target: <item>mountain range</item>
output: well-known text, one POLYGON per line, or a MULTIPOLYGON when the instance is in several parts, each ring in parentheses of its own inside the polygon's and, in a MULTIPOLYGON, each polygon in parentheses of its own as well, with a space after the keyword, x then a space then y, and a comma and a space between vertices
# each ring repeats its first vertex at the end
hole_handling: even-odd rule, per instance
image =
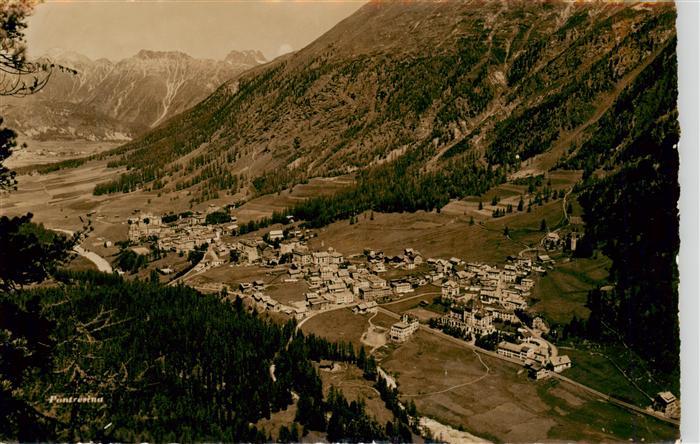
MULTIPOLYGON (((472 159, 479 164, 506 167, 510 172, 547 170, 555 165, 593 169, 612 162, 635 136, 646 131, 660 119, 675 113, 675 98, 658 95, 675 80, 675 48, 675 9, 671 3, 484 1, 444 2, 376 2, 368 3, 304 49, 252 69, 222 85, 197 106, 111 153, 113 167, 128 166, 130 171, 104 189, 108 192, 134 190, 152 182, 167 190, 191 189, 198 193, 230 187, 232 194, 241 188, 258 193, 276 191, 313 176, 346 174, 421 152, 419 170, 440 170, 460 159, 472 159)), ((155 111, 148 122, 162 122, 155 111)))
POLYGON ((267 62, 260 51, 232 51, 223 60, 197 59, 181 52, 168 52, 143 50, 134 56, 115 62, 104 59, 94 60, 72 51, 52 50, 40 58, 77 70, 77 75, 55 70, 48 85, 37 94, 26 98, 9 98, 0 105, 0 111, 8 123, 25 135, 37 139, 73 139, 126 141, 164 122, 171 117, 186 110, 202 100, 223 83, 250 68, 267 62))

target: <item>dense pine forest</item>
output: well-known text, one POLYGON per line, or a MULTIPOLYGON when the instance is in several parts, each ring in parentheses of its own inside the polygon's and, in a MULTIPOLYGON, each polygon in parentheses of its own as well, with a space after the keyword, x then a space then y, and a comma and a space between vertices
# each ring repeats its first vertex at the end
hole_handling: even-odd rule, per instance
POLYGON ((308 199, 287 211, 298 219, 305 220, 308 227, 321 227, 337 220, 346 219, 368 210, 375 210, 383 212, 414 212, 420 210, 430 211, 441 208, 452 199, 483 193, 493 186, 505 181, 505 172, 501 169, 482 165, 473 158, 462 159, 453 161, 443 169, 438 171, 426 172, 421 168, 421 162, 431 150, 424 147, 403 156, 394 162, 365 170, 358 174, 357 184, 349 189, 331 196, 325 196, 308 199))
MULTIPOLYGON (((396 161, 368 168, 358 173, 356 183, 335 194, 310 198, 282 211, 274 211, 271 217, 252 220, 240 227, 240 233, 245 234, 278 223, 288 224, 286 216, 291 215, 296 219, 302 220, 305 227, 318 228, 339 220, 351 219, 364 211, 393 212, 438 211, 452 199, 473 195, 479 195, 496 185, 506 181, 505 169, 482 164, 473 157, 463 158, 451 161, 444 169, 426 172, 421 163, 434 154, 434 147, 425 145, 401 156, 396 161)), ((260 190, 268 189, 269 183, 260 181, 260 190)))
POLYGON ((678 140, 678 128, 676 120, 659 125, 629 148, 640 151, 642 156, 613 175, 601 180, 593 180, 590 186, 581 196, 587 227, 586 236, 613 261, 610 280, 614 283, 613 291, 595 291, 590 294, 588 305, 592 312, 588 322, 587 334, 593 338, 625 341, 652 364, 655 369, 677 383, 679 373, 678 275, 676 260, 680 245, 678 210, 676 206, 680 191, 678 180, 678 153, 675 146, 678 140))
POLYGON ((320 338, 295 333, 295 322, 278 325, 264 320, 246 308, 240 299, 229 301, 222 296, 204 295, 186 287, 166 287, 152 282, 126 281, 119 277, 92 272, 59 274, 60 285, 20 292, 11 297, 17 305, 3 295, 2 303, 41 320, 36 329, 20 330, 31 344, 49 344, 40 348, 43 365, 30 365, 18 389, 19 399, 28 413, 10 419, 0 434, 5 439, 67 441, 86 440, 147 441, 269 441, 278 431, 260 430, 251 425, 292 404, 294 392, 299 396, 296 421, 288 426, 303 435, 310 430, 325 432, 339 440, 362 441, 395 439, 410 440, 409 419, 404 415, 387 428, 377 423, 366 411, 362 400, 348 400, 335 389, 325 399, 321 381, 312 361, 329 358, 360 366, 369 380, 377 380, 376 362, 350 345, 330 343, 320 338), (90 396, 101 398, 102 402, 62 404, 49 402, 51 396, 90 396), (269 368, 274 363, 275 382, 269 368))

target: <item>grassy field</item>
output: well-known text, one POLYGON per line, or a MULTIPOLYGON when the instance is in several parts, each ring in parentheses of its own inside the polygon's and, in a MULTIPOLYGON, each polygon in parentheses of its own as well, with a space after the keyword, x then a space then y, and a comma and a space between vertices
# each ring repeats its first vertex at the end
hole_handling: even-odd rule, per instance
POLYGON ((551 181, 553 189, 562 189, 569 188, 574 185, 577 181, 581 179, 582 175, 582 170, 555 170, 547 173, 547 179, 551 181))
POLYGON ((421 331, 411 340, 395 349, 380 365, 396 376, 404 400, 412 399, 416 402, 419 412, 456 428, 461 426, 471 433, 499 442, 531 442, 547 440, 620 441, 631 439, 655 442, 676 438, 678 432, 673 426, 628 412, 595 399, 579 389, 562 383, 530 380, 519 366, 483 356, 482 361, 471 351, 421 331))
POLYGON ((293 206, 306 199, 317 196, 333 194, 353 184, 354 180, 349 176, 341 176, 332 178, 317 178, 311 179, 308 183, 296 185, 293 189, 284 190, 278 193, 261 196, 251 200, 235 210, 234 213, 241 223, 259 219, 265 217, 270 217, 274 211, 282 211, 293 206))
POLYGON ((563 199, 557 199, 539 206, 534 204, 530 213, 526 211, 509 213, 499 218, 492 218, 490 204, 480 213, 476 207, 479 202, 457 201, 448 204, 441 212, 391 213, 387 214, 375 213, 372 219, 367 212, 358 216, 357 223, 350 225, 348 221, 339 221, 321 229, 318 238, 313 240, 312 247, 317 248, 332 246, 346 255, 359 254, 366 248, 381 250, 390 255, 401 254, 405 248, 412 247, 428 257, 448 258, 454 256, 470 261, 480 261, 490 263, 503 263, 507 256, 516 254, 526 246, 537 244, 544 234, 540 229, 540 223, 544 219, 549 227, 556 227, 563 219, 563 199), (503 234, 505 226, 509 227, 510 239, 503 234))
POLYGON ((289 305, 292 302, 305 300, 305 294, 308 290, 308 286, 305 281, 301 280, 296 282, 283 282, 282 278, 275 281, 265 289, 265 293, 267 294, 280 303, 289 305))
POLYGON ((420 305, 421 299, 416 299, 403 301, 396 304, 389 305, 385 307, 387 309, 398 314, 408 313, 418 317, 421 322, 425 321, 426 323, 429 318, 441 316, 447 313, 447 307, 434 301, 438 296, 431 295, 424 298, 430 303, 424 307, 420 305))
POLYGON ((82 256, 77 256, 72 259, 66 265, 65 263, 65 268, 74 271, 97 271, 97 267, 93 262, 86 258, 82 256))
POLYGON ((593 437, 598 436, 603 440, 608 440, 642 442, 666 442, 678 439, 679 431, 675 426, 659 421, 647 416, 628 412, 611 404, 595 399, 587 398, 584 404, 573 406, 569 403, 566 397, 560 395, 563 390, 569 390, 563 383, 553 380, 540 383, 537 392, 538 396, 551 407, 549 413, 553 415, 561 414, 565 415, 565 420, 559 422, 548 431, 548 438, 554 440, 578 440, 595 441, 593 437))
POLYGON ((72 140, 48 140, 42 141, 20 136, 18 142, 18 147, 26 142, 26 148, 15 150, 6 163, 7 167, 15 169, 32 165, 45 164, 49 164, 71 159, 85 157, 112 149, 122 144, 123 142, 72 140))
POLYGON ((389 329, 398 320, 385 314, 380 312, 378 312, 372 319, 372 323, 377 326, 389 329))
POLYGON ((510 237, 521 245, 523 244, 532 245, 537 244, 544 234, 540 229, 541 221, 545 220, 547 225, 550 229, 556 227, 561 221, 563 216, 562 199, 559 199, 545 203, 541 206, 533 204, 531 212, 524 211, 520 212, 515 211, 502 217, 490 220, 485 223, 486 228, 497 233, 503 233, 505 227, 508 226, 510 237))
POLYGON ((651 398, 657 393, 664 390, 678 391, 678 387, 669 387, 660 382, 655 381, 645 370, 643 362, 638 358, 620 347, 616 348, 610 347, 588 350, 580 348, 575 349, 563 346, 560 350, 570 356, 575 365, 567 372, 567 376, 602 392, 644 408, 651 404, 651 398))
POLYGON ((543 314, 547 319, 559 323, 568 323, 575 314, 580 318, 588 318, 589 310, 585 307, 588 291, 603 283, 609 273, 607 271, 611 263, 609 259, 600 255, 595 259, 574 259, 566 263, 558 262, 553 271, 549 271, 547 275, 538 277, 531 296, 539 301, 532 306, 532 310, 543 314))
POLYGON ((492 263, 503 262, 509 254, 517 253, 522 247, 517 243, 505 238, 502 232, 488 231, 476 224, 471 226, 467 217, 425 212, 421 211, 414 213, 374 213, 374 220, 370 218, 368 212, 358 216, 358 222, 351 226, 348 221, 339 221, 319 230, 319 235, 311 241, 311 247, 316 249, 331 246, 346 255, 359 254, 366 248, 381 250, 390 255, 402 254, 405 248, 413 248, 419 251, 426 257, 440 257, 447 258, 455 256, 470 260, 477 260, 492 263))
POLYGON ((439 316, 443 314, 430 309, 430 306, 425 308, 414 308, 408 311, 407 313, 414 317, 418 319, 420 323, 426 324, 433 318, 434 318, 439 316))
POLYGON ((239 283, 246 282, 251 282, 255 280, 260 280, 268 284, 275 282, 281 282, 281 277, 283 273, 279 272, 272 274, 269 268, 253 265, 231 266, 227 264, 222 266, 210 269, 203 273, 198 275, 195 279, 199 281, 208 282, 220 282, 237 287, 239 283))
POLYGON ((343 341, 352 343, 357 350, 362 344, 360 340, 363 334, 369 327, 368 320, 371 314, 362 315, 353 313, 350 308, 346 308, 322 313, 317 315, 303 324, 301 329, 305 334, 312 333, 326 338, 332 341, 343 341))
POLYGON ((400 314, 419 306, 422 300, 426 300, 431 303, 435 297, 439 296, 440 292, 440 288, 433 285, 427 285, 416 289, 413 293, 409 293, 400 299, 396 301, 387 304, 383 304, 383 307, 395 313, 400 314))

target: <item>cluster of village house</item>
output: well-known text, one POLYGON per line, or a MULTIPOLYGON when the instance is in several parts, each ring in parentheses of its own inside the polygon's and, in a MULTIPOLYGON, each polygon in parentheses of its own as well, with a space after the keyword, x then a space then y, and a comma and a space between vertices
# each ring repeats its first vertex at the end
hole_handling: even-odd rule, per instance
MULTIPOLYGON (((143 215, 129 219, 129 239, 135 242, 155 236, 161 249, 186 252, 206 243, 209 247, 203 259, 197 266, 199 270, 224 264, 231 251, 236 251, 239 264, 256 264, 274 266, 284 262, 288 281, 305 280, 308 287, 304 300, 284 305, 264 293, 264 282, 241 283, 239 289, 243 295, 250 296, 262 309, 280 311, 303 319, 309 311, 323 310, 332 306, 356 304, 354 311, 362 313, 375 310, 378 303, 411 291, 428 283, 441 286, 442 299, 453 304, 449 314, 439 319, 440 323, 461 329, 474 335, 485 335, 496 331, 495 321, 520 323, 513 310, 527 308, 527 298, 534 282, 529 276, 533 272, 545 272, 544 267, 552 261, 546 256, 541 256, 538 264, 533 264, 530 259, 517 259, 514 263, 501 268, 479 263, 466 263, 459 258, 443 259, 424 258, 418 251, 407 247, 401 255, 389 256, 380 251, 365 250, 363 262, 351 263, 340 253, 330 248, 326 251, 310 251, 306 244, 307 232, 272 230, 267 233, 267 239, 250 238, 224 242, 222 235, 228 228, 204 225, 205 215, 196 213, 165 225, 159 216, 143 215), (424 264, 428 265, 426 274, 388 281, 379 276, 389 268, 411 270, 424 264)), ((418 320, 406 318, 390 329, 390 337, 397 342, 405 341, 416 330, 418 320)))
MULTIPOLYGON (((308 288, 303 301, 292 302, 289 306, 277 303, 268 296, 264 295, 261 287, 254 283, 241 283, 239 287, 244 293, 251 295, 261 308, 277 310, 303 318, 310 311, 324 310, 334 306, 345 305, 354 305, 355 313, 366 313, 376 310, 378 301, 386 300, 400 294, 413 291, 411 282, 404 280, 388 281, 380 277, 377 273, 380 255, 373 252, 368 253, 369 261, 365 263, 351 263, 340 253, 330 248, 326 251, 310 251, 303 240, 292 238, 279 243, 278 258, 273 261, 278 264, 286 256, 286 282, 304 280, 308 288)), ((240 240, 234 247, 239 255, 239 262, 248 263, 258 263, 262 261, 261 248, 265 248, 263 240, 240 240)), ((409 254, 402 266, 415 266, 413 255, 409 254)), ((268 234, 268 239, 275 239, 278 233, 274 230, 268 234)))
MULTIPOLYGON (((429 283, 441 287, 441 299, 452 304, 448 315, 440 318, 440 323, 461 329, 474 335, 485 335, 495 332, 499 321, 515 325, 521 323, 514 310, 525 308, 534 282, 528 275, 542 266, 534 265, 530 259, 518 259, 513 264, 500 268, 478 263, 466 263, 459 258, 443 259, 423 258, 419 252, 407 247, 402 255, 388 256, 376 251, 365 250, 363 261, 351 263, 331 248, 326 251, 310 251, 303 241, 288 239, 280 243, 278 254, 288 256, 287 281, 305 280, 308 286, 304 301, 300 301, 284 306, 265 294, 263 282, 243 283, 240 287, 244 294, 250 295, 261 308, 283 311, 301 318, 309 311, 323 310, 334 306, 353 304, 355 313, 364 313, 376 310, 377 303, 411 292, 416 288, 429 283), (422 264, 427 265, 425 274, 416 274, 389 282, 378 275, 389 268, 411 270, 422 264)), ((262 260, 261 251, 263 240, 240 240, 236 246, 241 262, 254 263, 262 260)), ((406 341, 417 329, 419 324, 415 318, 405 317, 390 328, 389 337, 396 342, 406 341)), ((571 365, 567 357, 548 356, 543 364, 553 363, 556 371, 561 371, 571 365)), ((537 317, 533 326, 545 332, 548 327, 537 317)), ((268 239, 276 239, 282 232, 270 231, 268 239)), ((545 263, 552 260, 545 255, 538 262, 545 263)), ((517 346, 527 347, 527 340, 517 346)))
POLYGON ((553 250, 562 249, 574 252, 577 248, 577 242, 579 237, 578 233, 574 231, 569 233, 562 237, 558 232, 554 231, 549 233, 542 239, 542 246, 547 250, 553 250))
MULTIPOLYGON (((526 308, 534 281, 531 276, 551 269, 554 262, 548 255, 539 255, 536 259, 516 258, 502 268, 480 263, 466 263, 459 258, 443 259, 424 258, 418 251, 407 247, 402 255, 388 256, 379 251, 365 250, 363 263, 349 263, 342 254, 330 248, 326 251, 310 251, 306 245, 309 232, 272 230, 267 233, 267 241, 257 238, 224 242, 222 235, 236 233, 235 219, 227 226, 205 225, 205 214, 194 213, 171 223, 164 223, 161 217, 147 214, 129 218, 129 240, 135 243, 155 236, 160 249, 186 253, 205 244, 210 247, 198 266, 199 270, 224 264, 231 251, 237 252, 239 263, 272 266, 286 264, 287 281, 305 280, 309 288, 304 300, 284 305, 264 293, 266 283, 259 281, 239 284, 239 294, 250 297, 260 309, 280 311, 300 319, 306 317, 309 311, 323 310, 335 306, 353 306, 353 312, 362 314, 376 311, 379 303, 427 284, 440 285, 442 300, 451 304, 448 313, 437 320, 440 325, 452 327, 475 336, 491 334, 504 324, 517 327, 517 342, 501 341, 496 352, 505 357, 520 361, 535 379, 550 377, 552 371, 559 373, 571 367, 571 361, 567 355, 558 355, 555 347, 539 336, 549 330, 541 318, 535 318, 531 329, 522 324, 514 310, 526 308), (389 282, 379 276, 390 268, 412 270, 424 264, 429 265, 427 273, 389 282), (277 241, 278 249, 272 246, 277 241)), ((398 343, 406 341, 419 329, 419 321, 405 313, 389 330, 389 339, 398 343)), ((671 392, 660 392, 654 400, 653 409, 671 417, 678 417, 681 405, 671 392)), ((543 239, 543 246, 548 250, 560 248, 576 249, 576 232, 561 239, 557 233, 550 233, 543 239)), ((216 286, 217 291, 225 287, 221 284, 216 286)))
POLYGON ((571 367, 572 363, 568 356, 556 354, 556 349, 548 342, 538 337, 536 337, 526 329, 519 329, 521 341, 517 343, 513 343, 504 341, 498 344, 498 354, 510 358, 520 361, 525 367, 529 369, 531 375, 536 379, 546 378, 551 376, 551 371, 560 373, 571 367))
POLYGON ((219 242, 226 229, 219 226, 205 225, 205 215, 201 213, 193 213, 189 216, 181 218, 171 223, 164 223, 161 216, 146 214, 135 216, 128 219, 129 230, 128 235, 130 241, 136 243, 152 237, 157 238, 157 245, 162 250, 186 253, 205 244, 211 245, 219 242))
POLYGON ((550 371, 561 372, 571 367, 571 361, 568 356, 558 356, 555 349, 546 341, 536 336, 548 332, 548 328, 541 318, 535 318, 532 329, 526 328, 516 314, 516 309, 525 310, 534 281, 530 276, 535 272, 544 271, 543 266, 548 265, 553 261, 547 256, 540 256, 535 264, 530 258, 518 258, 502 268, 480 263, 471 263, 463 264, 457 257, 448 261, 438 260, 438 267, 445 270, 441 291, 443 301, 450 303, 450 308, 446 314, 438 319, 438 325, 446 326, 473 337, 495 333, 503 325, 518 327, 518 343, 503 341, 498 344, 497 354, 518 360, 532 371, 532 375, 538 379, 550 375, 550 371))

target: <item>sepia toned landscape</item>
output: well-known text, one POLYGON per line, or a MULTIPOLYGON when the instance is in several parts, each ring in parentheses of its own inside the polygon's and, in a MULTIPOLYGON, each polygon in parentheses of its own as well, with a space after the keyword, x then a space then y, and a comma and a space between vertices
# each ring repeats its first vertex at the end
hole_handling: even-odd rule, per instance
MULTIPOLYGON (((678 284, 679 217, 676 5, 672 2, 484 1, 378 1, 315 5, 237 4, 92 5, 96 22, 105 21, 104 56, 96 57, 100 44, 32 52, 54 36, 52 21, 79 5, 0 0, 0 410, 1 441, 81 442, 666 442, 680 439, 681 410, 678 284), (174 40, 167 51, 143 46, 126 58, 110 54, 108 14, 148 14, 212 16, 199 39, 224 57, 190 54, 174 40), (281 19, 260 33, 260 47, 240 48, 213 25, 226 10, 239 26, 257 20, 258 9, 281 19), (309 40, 295 50, 288 43, 302 22, 309 40), (317 13, 314 27, 297 17, 317 13)), ((160 32, 165 20, 143 35, 160 32)))

